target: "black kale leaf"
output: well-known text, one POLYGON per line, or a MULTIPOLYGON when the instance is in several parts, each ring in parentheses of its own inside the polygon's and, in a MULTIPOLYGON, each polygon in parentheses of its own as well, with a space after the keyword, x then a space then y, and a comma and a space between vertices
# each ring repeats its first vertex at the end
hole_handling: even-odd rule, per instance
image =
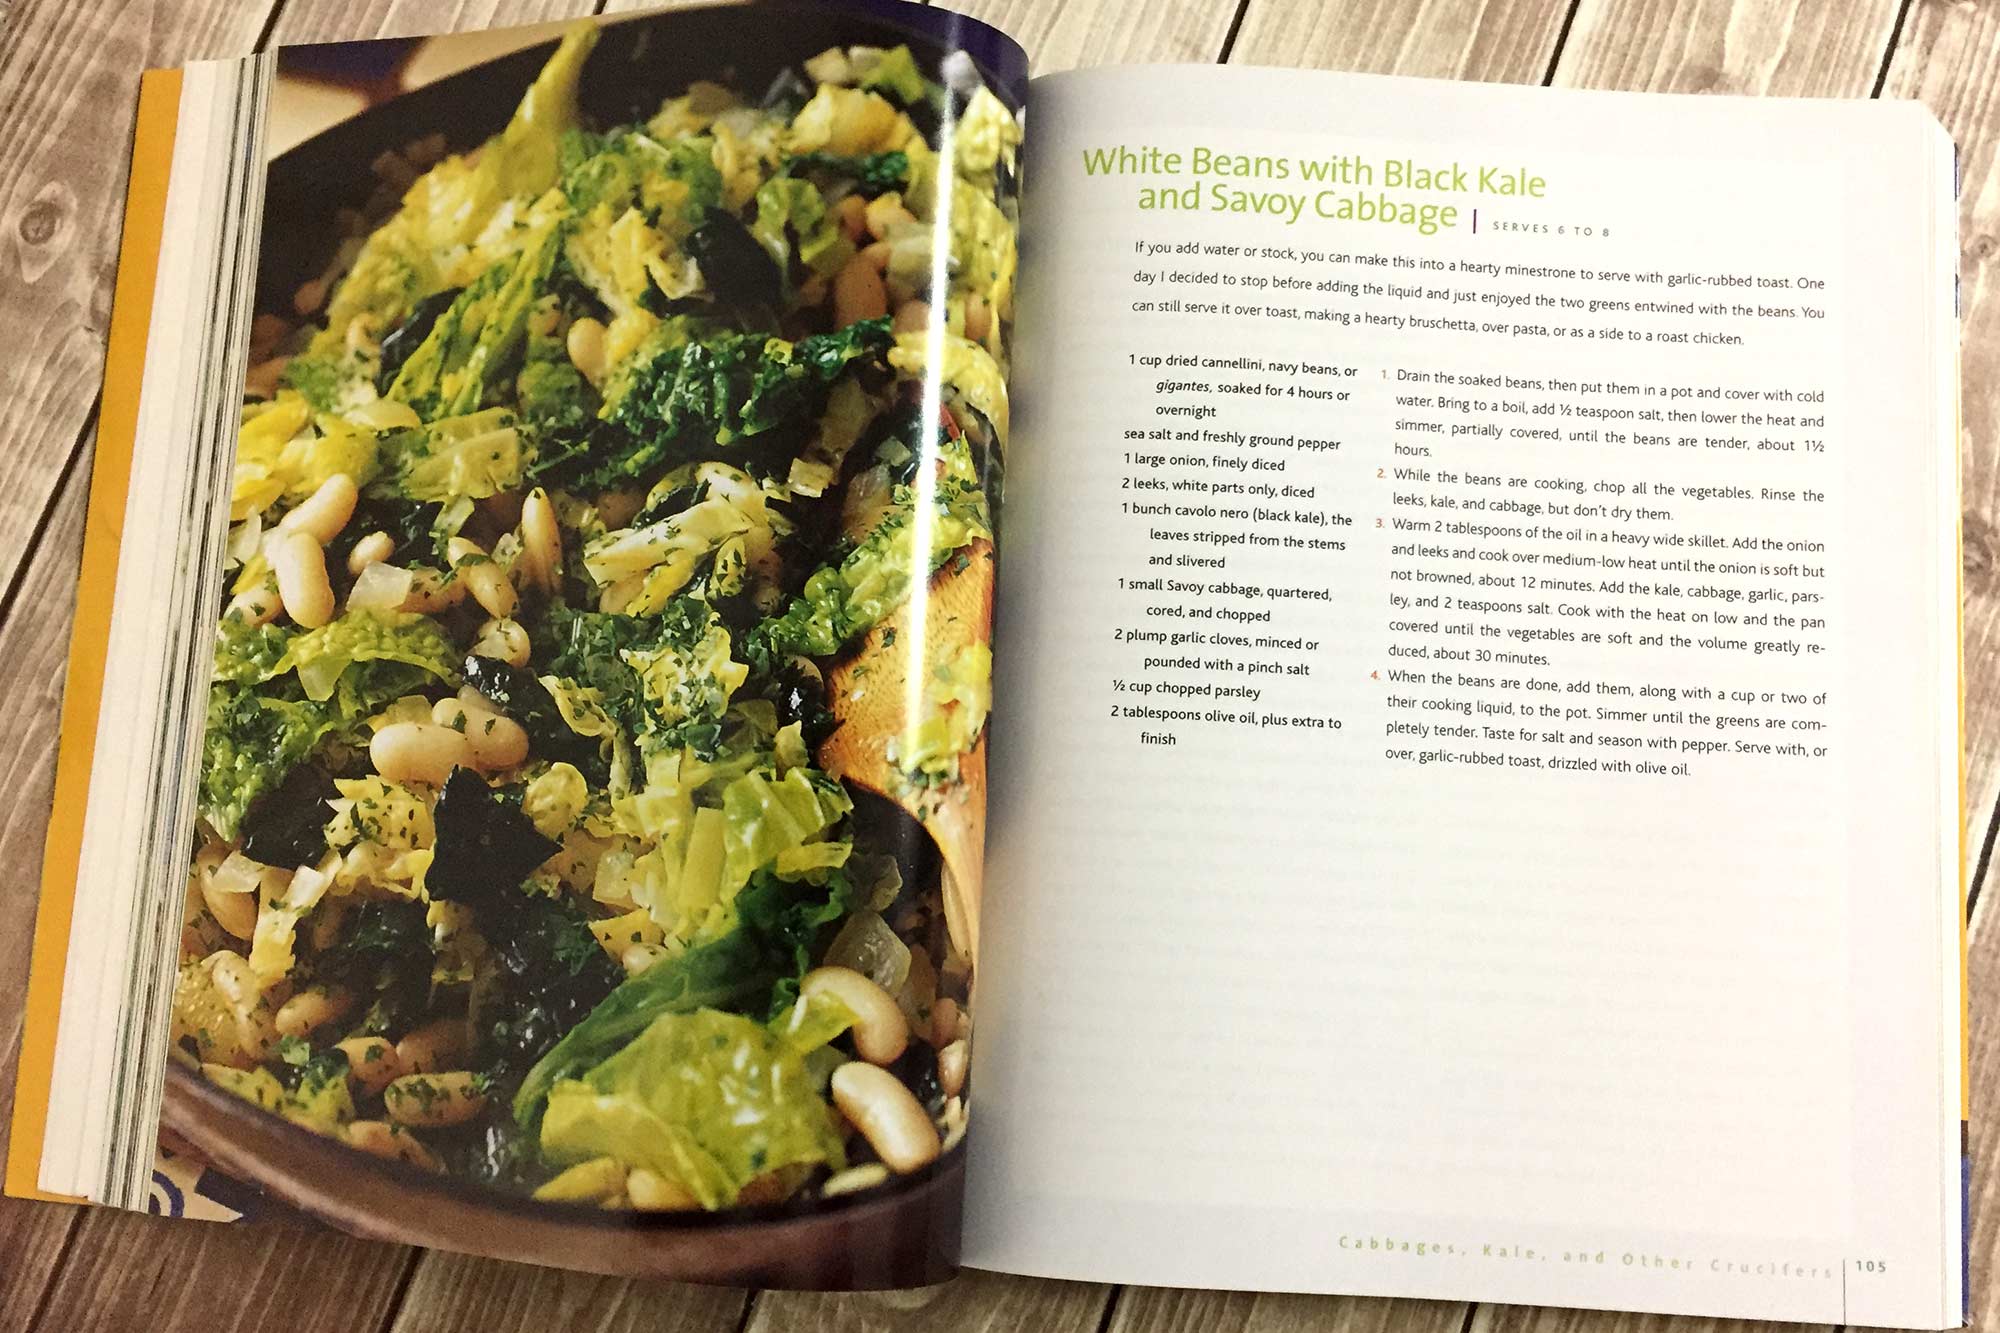
POLYGON ((462 768, 454 770, 440 793, 433 814, 435 834, 434 859, 425 881, 431 899, 469 903, 483 910, 491 904, 522 896, 516 892, 529 873, 555 853, 559 844, 539 833, 519 808, 501 802, 475 773, 462 768))
POLYGON ((569 727, 552 695, 532 672, 493 658, 471 655, 464 661, 465 680, 527 732, 536 756, 573 765, 598 787, 608 781, 608 768, 599 738, 580 735, 569 727))
POLYGON ((690 233, 683 244, 687 254, 698 262, 709 290, 723 302, 738 306, 776 306, 782 294, 783 275, 777 263, 736 216, 722 209, 710 209, 703 222, 690 233))
POLYGON ((267 865, 291 868, 317 863, 327 848, 323 829, 332 812, 327 803, 340 795, 327 771, 317 765, 308 763, 291 770, 280 783, 250 809, 242 824, 244 856, 267 865))

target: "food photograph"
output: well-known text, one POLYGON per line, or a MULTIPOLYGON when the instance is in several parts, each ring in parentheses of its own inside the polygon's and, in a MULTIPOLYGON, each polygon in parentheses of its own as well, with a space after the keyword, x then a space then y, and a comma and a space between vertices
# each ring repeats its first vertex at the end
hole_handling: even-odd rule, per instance
POLYGON ((725 1282, 876 1285, 950 1271, 967 1130, 992 678, 990 643, 1016 251, 1020 53, 975 24, 921 31, 858 6, 756 4, 584 21, 410 88, 333 46, 280 54, 271 123, 337 117, 289 145, 274 133, 236 456, 172 1026, 165 1127, 176 1145, 278 1203, 364 1235, 621 1272, 725 1282))

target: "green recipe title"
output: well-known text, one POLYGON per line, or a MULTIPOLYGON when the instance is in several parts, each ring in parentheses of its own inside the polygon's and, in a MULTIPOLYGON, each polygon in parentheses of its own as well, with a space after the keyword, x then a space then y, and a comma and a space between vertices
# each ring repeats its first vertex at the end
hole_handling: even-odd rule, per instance
POLYGON ((1309 214, 1317 219, 1406 226, 1426 235, 1457 228, 1462 221, 1460 204, 1433 201, 1429 196, 1490 196, 1513 199, 1544 198, 1547 180, 1523 167, 1340 154, 1317 158, 1233 153, 1198 146, 1188 151, 1117 145, 1083 150, 1085 175, 1140 179, 1138 207, 1151 211, 1194 211, 1275 217, 1292 226, 1309 214))

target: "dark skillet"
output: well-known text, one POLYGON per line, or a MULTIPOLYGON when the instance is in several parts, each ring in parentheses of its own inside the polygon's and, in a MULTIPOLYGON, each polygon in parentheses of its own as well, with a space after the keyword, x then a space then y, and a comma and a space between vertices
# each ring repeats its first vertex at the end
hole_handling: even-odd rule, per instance
MULTIPOLYGON (((1027 73, 1018 48, 983 25, 945 10, 891 2, 844 5, 775 0, 750 6, 721 3, 606 21, 586 69, 581 97, 585 122, 602 127, 644 119, 697 79, 723 83, 755 99, 781 75, 830 46, 908 44, 925 73, 935 80, 941 55, 954 46, 972 56, 992 93, 1018 111, 1027 73)), ((442 132, 455 152, 475 146, 505 125, 522 94, 554 48, 554 40, 479 65, 371 109, 300 144, 273 161, 267 177, 266 232, 260 253, 257 310, 287 310, 297 285, 319 274, 339 241, 335 213, 339 206, 361 206, 374 186, 370 163, 426 134, 442 132)))

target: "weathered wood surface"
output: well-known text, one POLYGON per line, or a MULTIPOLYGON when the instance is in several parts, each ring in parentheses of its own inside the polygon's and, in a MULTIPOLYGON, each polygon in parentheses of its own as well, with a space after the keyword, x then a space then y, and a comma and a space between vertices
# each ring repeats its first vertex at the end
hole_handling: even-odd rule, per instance
MULTIPOLYGON (((1513 82, 1758 94, 1922 97, 1949 127, 1963 151, 1964 374, 1968 828, 1977 855, 2000 797, 2000 459, 1994 443, 2000 350, 2000 174, 1995 167, 2000 11, 1964 0, 1086 0, 962 0, 957 6, 1013 31, 1035 54, 1037 71, 1111 62, 1229 60, 1513 82)), ((0 660, 0 763, 14 781, 0 824, 0 908, 0 997, 22 991, 82 517, 83 467, 99 379, 137 67, 249 50, 257 44, 538 21, 591 10, 591 0, 26 0, 0 13, 0 302, 16 335, 0 376, 0 660)), ((974 1274, 923 1292, 829 1298, 624 1282, 358 1242, 312 1230, 202 1226, 0 1200, 0 1328, 436 1330, 783 1330, 1053 1330, 1435 1333, 1708 1333, 1714 1322, 1428 1302, 1126 1289, 974 1274)), ((1987 1280, 2000 1212, 1992 1181, 1977 1180, 1974 1273, 1978 1326, 2000 1326, 1987 1280)), ((1973 1086, 2000 1084, 2000 1042, 1975 1002, 1973 1086)), ((1972 965, 1976 1001, 2000 972, 2000 936, 1975 916, 1972 965)), ((18 1008, 0 1021, 0 1097, 10 1092, 19 1038, 18 1008)), ((1997 1131, 1978 1123, 1973 1150, 1984 1161, 1997 1131)))
POLYGON ((203 3, 128 0, 114 4, 78 4, 68 0, 23 0, 8 12, 0 60, 0 120, 9 128, 0 148, 0 308, 7 312, 10 354, 0 362, 0 548, 0 589, 15 584, 62 478, 73 463, 101 381, 104 345, 140 69, 249 50, 273 12, 273 0, 231 0, 203 3))
MULTIPOLYGON (((9 800, 0 812, 0 857, 14 867, 38 866, 54 779, 54 755, 68 632, 74 604, 74 573, 81 549, 84 488, 70 487, 27 569, 20 595, 0 625, 0 660, 8 663, 9 688, 0 692, 0 736, 6 737, 3 761, 12 777, 9 800)), ((24 1328, 40 1304, 69 1238, 83 1216, 78 1209, 0 1201, 0 1328, 24 1328)), ((33 873, 12 873, 0 878, 0 996, 17 997, 25 993, 37 886, 33 873)), ((15 1000, 0 1012, 0 1091, 9 1107, 21 1041, 20 1005, 15 1000)), ((0 1118, 0 1149, 4 1149, 11 1125, 0 1118)))
POLYGON ((1881 91, 1884 96, 1921 98, 1952 134, 1961 154, 1962 186, 1960 206, 1963 540, 1968 836, 1975 857, 1991 838, 1991 821, 2000 796, 2000 381, 2000 201, 1996 154, 2000 154, 2000 15, 1990 6, 1919 1, 1908 11, 1881 91))
POLYGON ((1229 58, 1235 63, 1316 68, 1492 82, 1534 83, 1543 81, 1558 50, 1564 23, 1572 7, 1568 0, 1367 0, 1353 3, 1297 4, 1279 0, 1251 0, 1229 58))

